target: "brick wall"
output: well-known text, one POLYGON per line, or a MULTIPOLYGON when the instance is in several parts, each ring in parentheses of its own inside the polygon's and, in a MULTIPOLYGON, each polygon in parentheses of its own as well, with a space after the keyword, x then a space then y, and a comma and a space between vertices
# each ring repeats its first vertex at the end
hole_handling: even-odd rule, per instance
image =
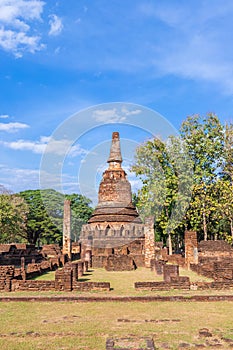
POLYGON ((156 290, 160 291, 165 290, 176 289, 189 290, 190 288, 190 281, 188 277, 180 277, 180 278, 176 280, 172 280, 172 281, 168 283, 163 281, 159 282, 135 282, 134 287, 138 290, 156 290))
POLYGON ((159 291, 166 290, 175 289, 190 290, 188 289, 195 290, 233 290, 233 281, 229 282, 200 282, 190 283, 189 278, 187 277, 179 277, 179 280, 172 280, 172 281, 168 283, 164 282, 135 282, 135 289, 140 290, 155 290, 159 291))
POLYGON ((43 256, 43 257, 47 258, 53 262, 53 264, 57 263, 57 267, 61 266, 59 265, 64 265, 63 260, 64 262, 64 257, 62 253, 61 249, 58 244, 50 244, 46 245, 43 245, 41 252, 41 253, 43 256))
POLYGON ((14 274, 14 266, 8 265, 10 266, 0 266, 0 291, 11 291, 11 282, 13 278, 14 274))
POLYGON ((222 260, 217 261, 217 259, 215 258, 209 258, 205 257, 207 258, 202 258, 200 263, 196 265, 190 265, 190 268, 194 271, 200 275, 202 275, 209 278, 212 278, 217 281, 223 281, 232 280, 233 282, 233 259, 230 258, 222 260))
POLYGON ((59 291, 70 291, 72 290, 72 286, 73 272, 71 267, 70 266, 66 267, 65 265, 65 267, 56 271, 55 276, 55 289, 59 291))
POLYGON ((166 257, 166 261, 172 264, 177 264, 182 267, 185 267, 186 266, 185 259, 181 254, 171 254, 173 255, 169 255, 166 257))
POLYGON ((105 266, 107 258, 107 256, 92 256, 92 267, 95 268, 103 268, 101 267, 105 266))
POLYGON ((229 245, 226 241, 220 240, 212 241, 214 240, 210 240, 208 241, 202 241, 198 244, 198 248, 199 252, 208 255, 208 252, 215 252, 221 253, 219 252, 226 253, 233 253, 233 250, 230 244, 229 245))
POLYGON ((133 258, 134 263, 138 269, 138 267, 144 267, 145 265, 145 258, 144 254, 137 255, 135 254, 130 254, 129 256, 133 258))
POLYGON ((53 269, 51 262, 46 260, 39 263, 31 263, 26 266, 26 279, 29 279, 37 276, 49 271, 53 269))
POLYGON ((133 259, 133 258, 128 255, 121 255, 117 256, 115 255, 111 255, 106 258, 105 269, 108 271, 130 271, 135 269, 135 265, 133 259))
POLYGON ((108 282, 80 282, 78 281, 78 277, 80 277, 78 268, 80 265, 80 263, 84 265, 84 262, 78 262, 76 263, 67 263, 63 268, 56 271, 55 278, 55 290, 62 291, 81 291, 102 290, 110 290, 110 283, 108 282))
POLYGON ((233 281, 233 259, 226 259, 223 261, 214 262, 213 265, 214 265, 213 278, 218 281, 224 281, 229 280, 233 281))
POLYGON ((233 289, 233 281, 218 282, 216 281, 214 282, 197 282, 192 284, 192 288, 190 289, 205 290, 213 289, 216 290, 226 290, 233 289), (196 288, 193 287, 197 286, 196 287, 196 288))
POLYGON ((55 291, 55 281, 48 281, 30 280, 23 281, 21 280, 13 280, 12 283, 12 291, 55 291))
POLYGON ((33 259, 35 262, 39 262, 43 260, 43 257, 41 253, 39 253, 35 246, 36 245, 18 244, 0 244, 0 264, 3 265, 10 265, 19 266, 21 263, 21 258, 24 257, 25 261, 26 264, 31 263, 33 259))
POLYGON ((93 290, 104 291, 109 291, 110 289, 110 283, 108 282, 75 282, 77 283, 73 284, 73 290, 76 291, 89 291, 93 290))
POLYGON ((200 263, 196 265, 197 264, 190 264, 190 269, 195 272, 199 275, 201 275, 209 278, 213 278, 214 274, 214 266, 213 261, 207 261, 204 263, 200 263))

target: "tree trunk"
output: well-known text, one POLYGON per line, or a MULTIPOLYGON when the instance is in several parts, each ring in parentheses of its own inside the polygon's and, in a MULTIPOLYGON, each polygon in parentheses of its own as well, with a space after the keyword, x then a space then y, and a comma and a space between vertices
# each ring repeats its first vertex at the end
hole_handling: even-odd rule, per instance
POLYGON ((207 229, 206 216, 204 211, 203 213, 203 225, 204 237, 204 241, 207 241, 207 229))
POLYGON ((171 233, 169 233, 168 236, 168 249, 169 255, 172 255, 172 246, 171 233))

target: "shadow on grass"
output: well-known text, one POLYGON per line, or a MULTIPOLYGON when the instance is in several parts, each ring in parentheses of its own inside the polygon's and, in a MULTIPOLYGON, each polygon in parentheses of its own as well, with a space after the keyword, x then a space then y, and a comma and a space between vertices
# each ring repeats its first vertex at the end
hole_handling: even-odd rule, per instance
POLYGON ((86 276, 91 276, 93 271, 94 270, 87 270, 89 271, 84 273, 82 278, 78 278, 78 282, 84 282, 91 281, 89 280, 91 279, 86 276))
POLYGON ((78 278, 78 282, 86 282, 91 280, 88 278, 78 278))

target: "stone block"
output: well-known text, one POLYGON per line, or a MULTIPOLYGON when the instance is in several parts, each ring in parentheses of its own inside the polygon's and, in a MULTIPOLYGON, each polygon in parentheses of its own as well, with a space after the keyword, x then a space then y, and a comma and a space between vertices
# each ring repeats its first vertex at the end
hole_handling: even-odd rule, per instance
POLYGON ((179 275, 179 266, 177 265, 171 265, 165 264, 163 267, 163 273, 164 281, 167 282, 171 282, 171 278, 174 277, 178 277, 179 275))
POLYGON ((132 257, 131 257, 127 255, 115 256, 117 255, 110 255, 112 256, 108 256, 106 260, 105 269, 108 271, 130 271, 135 269, 135 265, 132 257))
POLYGON ((157 276, 163 275, 163 268, 165 264, 165 261, 161 260, 157 260, 153 259, 151 261, 151 270, 154 271, 157 276))

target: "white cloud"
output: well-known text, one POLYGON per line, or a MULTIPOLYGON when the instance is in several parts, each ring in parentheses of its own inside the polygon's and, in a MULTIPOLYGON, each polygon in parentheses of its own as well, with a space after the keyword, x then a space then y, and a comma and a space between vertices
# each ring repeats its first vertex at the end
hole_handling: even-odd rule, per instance
POLYGON ((63 24, 61 18, 60 19, 57 15, 53 14, 54 15, 50 15, 50 19, 49 22, 50 26, 49 35, 52 36, 56 36, 60 34, 63 29, 63 24))
POLYGON ((25 20, 33 20, 35 19, 40 20, 43 9, 45 2, 40 0, 1 0, 0 3, 0 21, 4 23, 12 25, 16 27, 18 27, 18 26, 20 22, 24 25, 26 25, 25 20))
POLYGON ((2 184, 8 189, 14 192, 22 191, 26 189, 38 189, 39 187, 39 170, 30 169, 10 168, 4 164, 0 164, 0 183, 2 184))
POLYGON ((17 58, 22 57, 23 53, 23 51, 27 51, 31 53, 36 53, 34 52, 38 51, 44 47, 45 46, 39 43, 41 37, 37 36, 29 36, 25 33, 21 31, 21 32, 16 33, 18 32, 11 30, 7 30, 2 27, 1 29, 0 27, 0 46, 7 51, 11 52, 15 53, 14 54, 17 58))
POLYGON ((69 155, 69 156, 73 158, 78 156, 80 155, 84 155, 88 153, 88 151, 83 149, 78 143, 77 145, 73 145, 70 150, 69 155))
POLYGON ((22 191, 29 189, 41 189, 40 179, 42 175, 43 179, 43 188, 52 188, 59 191, 68 193, 77 192, 78 186, 77 177, 65 173, 58 175, 40 169, 20 168, 11 168, 4 164, 0 164, 0 184, 8 190, 16 193, 22 191))
POLYGON ((42 143, 46 143, 46 145, 49 141, 50 143, 51 137, 52 136, 41 136, 40 139, 41 144, 42 143))
POLYGON ((103 110, 105 109, 95 110, 93 113, 93 117, 97 122, 101 122, 112 123, 121 122, 125 121, 126 118, 123 114, 122 116, 118 114, 118 112, 116 108, 112 108, 114 109, 103 110))
MULTIPOLYGON (((10 122, 12 123, 0 123, 0 131, 11 132, 9 133, 14 132, 16 132, 20 130, 20 129, 24 129, 29 127, 29 125, 22 123, 14 122, 10 122)), ((10 116, 4 115, 2 116, 0 116, 0 118, 7 118, 10 116)))
POLYGON ((44 152, 54 154, 61 156, 66 155, 73 158, 79 155, 86 154, 86 152, 79 144, 75 145, 71 145, 71 141, 68 139, 64 139, 58 140, 50 139, 49 142, 45 142, 44 147, 44 149, 42 153, 44 152))
POLYGON ((34 53, 39 50, 45 47, 44 45, 40 43, 41 37, 33 32, 31 26, 32 21, 41 21, 41 17, 45 3, 44 1, 38 0, 0 0, 0 47, 9 52, 11 52, 17 57, 21 57, 25 51, 27 52, 34 53))
POLYGON ((8 190, 16 193, 22 191, 29 189, 41 189, 40 179, 42 175, 43 179, 43 188, 52 188, 59 191, 68 193, 77 192, 78 186, 77 177, 65 173, 58 175, 40 169, 20 168, 11 168, 4 164, 0 164, 0 184, 4 186, 8 190))
POLYGON ((179 76, 183 78, 209 82, 218 85, 224 93, 231 94, 233 93, 233 81, 232 62, 231 58, 233 55, 233 51, 227 58, 222 54, 224 51, 222 46, 221 48, 221 43, 212 41, 211 37, 215 33, 209 34, 205 33, 205 35, 201 34, 193 35, 192 37, 184 38, 183 43, 177 45, 176 49, 171 48, 170 55, 164 55, 163 59, 156 63, 157 67, 165 74, 171 74, 179 76))
POLYGON ((130 110, 125 107, 122 107, 120 111, 116 108, 108 109, 103 109, 95 110, 93 113, 93 117, 97 122, 108 123, 120 123, 126 121, 127 116, 140 114, 142 110, 138 109, 130 110))
POLYGON ((21 140, 16 140, 18 141, 7 142, 1 141, 1 143, 4 146, 13 150, 20 150, 27 151, 31 151, 34 153, 40 154, 44 152, 46 145, 46 144, 38 142, 29 141, 21 140))
POLYGON ((76 157, 76 156, 86 154, 86 151, 78 144, 72 146, 70 140, 66 139, 59 140, 55 140, 50 137, 42 136, 39 141, 21 140, 13 141, 9 142, 1 141, 0 142, 3 146, 13 150, 30 151, 36 154, 42 154, 45 152, 51 154, 62 156, 76 157))
POLYGON ((142 16, 151 17, 164 23, 164 32, 160 32, 160 40, 152 45, 154 52, 150 64, 154 66, 155 72, 163 75, 170 74, 183 78, 207 82, 219 87, 223 93, 233 94, 233 78, 232 63, 233 55, 232 38, 228 33, 232 32, 233 1, 227 0, 219 6, 219 0, 212 0, 211 2, 203 1, 198 7, 193 3, 181 3, 177 2, 150 4, 143 4, 140 8, 142 16))
POLYGON ((134 115, 136 115, 142 113, 142 110, 138 109, 130 110, 125 107, 122 107, 121 112, 127 116, 134 115))
POLYGON ((9 118, 9 115, 0 115, 0 119, 5 119, 9 118))

